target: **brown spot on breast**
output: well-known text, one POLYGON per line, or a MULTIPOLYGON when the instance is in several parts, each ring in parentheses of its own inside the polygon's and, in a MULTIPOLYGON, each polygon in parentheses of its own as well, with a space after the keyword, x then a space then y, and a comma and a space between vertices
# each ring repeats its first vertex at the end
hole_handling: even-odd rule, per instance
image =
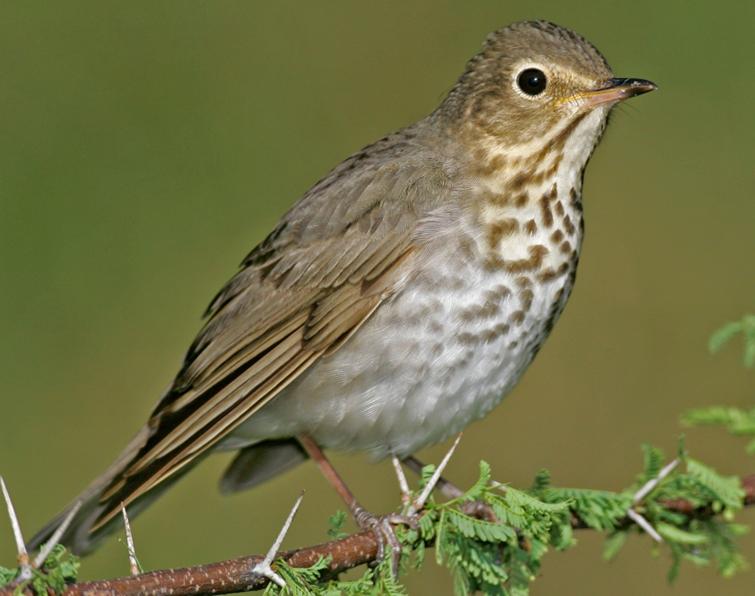
POLYGON ((521 325, 524 321, 525 317, 525 313, 521 310, 517 310, 512 313, 509 319, 513 324, 517 325, 521 325))
POLYGON ((460 253, 462 254, 467 261, 472 261, 476 257, 473 242, 466 234, 458 239, 460 253))
POLYGON ((500 312, 500 304, 494 300, 488 299, 483 304, 470 306, 462 310, 459 315, 459 319, 465 322, 470 322, 492 318, 500 312))
POLYGON ((555 204, 554 208, 557 215, 557 216, 562 217, 565 215, 565 211, 563 205, 561 201, 557 201, 555 204))
POLYGON ((530 255, 528 258, 508 261, 504 261, 503 265, 506 271, 513 273, 531 271, 539 268, 545 255, 549 252, 545 246, 541 245, 534 245, 527 248, 530 255))
POLYGON ((526 232, 530 235, 534 235, 536 233, 537 229, 537 225, 535 220, 534 219, 530 219, 525 223, 524 228, 526 232))
POLYGON ((564 217, 563 224, 566 231, 569 235, 573 235, 575 233, 576 229, 573 224, 571 218, 567 215, 564 217))
POLYGON ((519 288, 527 288, 532 286, 532 281, 530 277, 524 276, 520 276, 515 279, 515 282, 519 288))
POLYGON ((564 236, 562 230, 558 229, 551 234, 550 238, 553 243, 557 244, 562 241, 564 236))
POLYGON ((486 301, 500 301, 512 294, 511 293, 511 290, 507 287, 501 284, 500 284, 489 290, 484 293, 484 297, 486 301))
POLYGON ((568 262, 563 262, 555 271, 552 267, 544 270, 538 275, 538 279, 543 282, 551 281, 567 273, 570 267, 568 262))
POLYGON ((448 276, 447 286, 451 289, 457 291, 462 290, 466 287, 467 283, 463 277, 459 276, 448 276))
POLYGON ((573 187, 572 187, 569 192, 570 200, 571 204, 574 206, 579 204, 580 200, 579 201, 579 196, 575 188, 573 187))
POLYGON ((563 254, 567 254, 571 253, 572 249, 571 245, 569 241, 565 240, 560 246, 560 250, 563 254))
POLYGON ((547 194, 541 197, 540 201, 539 201, 543 225, 547 228, 551 227, 553 224, 553 214, 550 207, 550 203, 547 194))
POLYGON ((534 299, 534 292, 530 289, 526 289, 519 293, 519 298, 522 305, 522 308, 525 312, 530 310, 534 299))
POLYGON ((529 196, 526 191, 518 194, 514 199, 514 203, 517 208, 522 208, 528 204, 529 200, 529 196))
POLYGON ((467 346, 474 346, 480 343, 480 337, 471 333, 467 332, 462 332, 456 336, 456 340, 461 344, 467 346))
POLYGON ((557 183, 554 182, 552 186, 549 191, 548 191, 544 194, 544 198, 548 197, 547 198, 547 199, 552 201, 556 199, 558 195, 558 192, 557 183))
POLYGON ((506 192, 504 193, 490 193, 485 197, 485 201, 489 204, 496 206, 503 207, 508 205, 511 201, 511 195, 506 192))
POLYGON ((498 154, 488 161, 477 167, 477 173, 481 176, 490 176, 504 167, 506 163, 505 159, 502 155, 498 154))
POLYGON ((532 175, 531 171, 522 171, 515 175, 508 183, 509 187, 512 191, 517 192, 521 190, 529 181, 532 175))
POLYGON ((489 224, 486 231, 487 244, 491 250, 496 250, 502 238, 506 237, 518 231, 519 229, 519 221, 514 218, 507 218, 489 224))
POLYGON ((547 176, 550 177, 554 176, 557 172, 559 166, 563 158, 563 153, 559 153, 553 160, 553 161, 547 172, 547 176))

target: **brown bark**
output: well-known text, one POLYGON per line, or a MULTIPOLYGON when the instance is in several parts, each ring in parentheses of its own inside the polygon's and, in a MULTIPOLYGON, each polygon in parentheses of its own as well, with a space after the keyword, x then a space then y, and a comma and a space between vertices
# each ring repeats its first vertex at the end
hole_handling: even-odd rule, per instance
MULTIPOLYGON (((258 554, 219 562, 178 569, 165 569, 116 579, 77 583, 69 586, 65 593, 66 596, 111 594, 118 595, 170 595, 195 594, 220 594, 264 589, 268 579, 252 574, 251 569, 264 558, 258 554)), ((329 572, 334 575, 352 568, 375 561, 378 547, 375 536, 370 532, 360 532, 341 539, 314 546, 302 548, 282 553, 278 557, 287 561, 289 565, 296 567, 310 567, 322 557, 331 556, 329 572)), ((713 514, 709 508, 695 509, 689 502, 680 499, 664 502, 667 509, 695 516, 705 516, 713 514)), ((742 486, 745 491, 744 506, 755 506, 755 474, 742 478, 742 486)), ((579 518, 574 518, 573 524, 576 529, 583 529, 587 526, 579 518)), ((12 595, 12 589, 0 590, 0 596, 12 595)))

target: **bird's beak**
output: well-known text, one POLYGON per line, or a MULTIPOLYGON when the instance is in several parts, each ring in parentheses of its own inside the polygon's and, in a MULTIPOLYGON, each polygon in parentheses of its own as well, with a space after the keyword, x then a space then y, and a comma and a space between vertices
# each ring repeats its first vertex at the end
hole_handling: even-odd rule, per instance
POLYGON ((592 107, 606 103, 612 103, 625 100, 629 98, 649 92, 657 89, 657 85, 650 81, 642 79, 630 78, 612 78, 607 80, 605 86, 595 90, 581 93, 579 99, 588 106, 592 107))

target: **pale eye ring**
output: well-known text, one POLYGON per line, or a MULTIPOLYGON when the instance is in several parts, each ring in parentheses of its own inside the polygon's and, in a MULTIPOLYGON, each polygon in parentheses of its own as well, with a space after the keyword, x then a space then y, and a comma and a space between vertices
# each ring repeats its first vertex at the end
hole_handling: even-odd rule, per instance
POLYGON ((525 70, 521 71, 517 77, 516 82, 518 89, 526 95, 533 97, 537 96, 544 92, 547 85, 547 78, 544 72, 537 68, 526 68, 525 70))

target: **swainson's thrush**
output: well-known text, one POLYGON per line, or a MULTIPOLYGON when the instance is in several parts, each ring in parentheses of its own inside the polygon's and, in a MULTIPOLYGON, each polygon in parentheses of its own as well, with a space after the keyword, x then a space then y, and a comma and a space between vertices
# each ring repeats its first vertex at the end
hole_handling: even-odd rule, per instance
MULTIPOLYGON (((402 457, 449 437, 488 413, 513 388, 549 333, 571 293, 582 240, 582 180, 584 168, 603 131, 611 108, 619 101, 655 89, 654 83, 639 79, 616 79, 599 51, 581 36, 549 22, 520 22, 492 33, 440 106, 429 116, 368 146, 344 161, 313 187, 283 217, 271 234, 244 259, 240 270, 212 301, 203 326, 174 382, 144 426, 113 465, 78 498, 84 503, 63 540, 79 553, 90 550, 124 503, 133 514, 211 450, 240 450, 221 482, 225 492, 253 486, 306 458, 295 437, 323 448, 402 457)), ((48 536, 54 523, 35 536, 35 545, 48 536)))

